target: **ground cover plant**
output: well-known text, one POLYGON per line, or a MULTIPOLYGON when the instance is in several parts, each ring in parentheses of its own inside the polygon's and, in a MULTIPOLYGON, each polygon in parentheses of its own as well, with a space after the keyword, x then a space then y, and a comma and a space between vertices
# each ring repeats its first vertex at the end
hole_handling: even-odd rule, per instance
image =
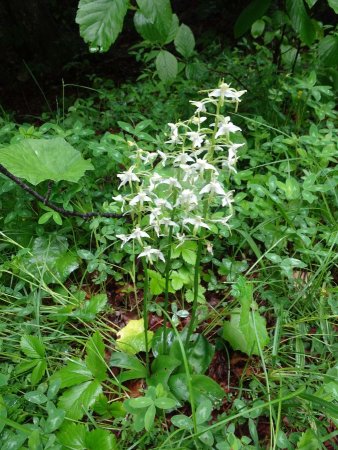
MULTIPOLYGON (((0 440, 2 449, 167 449, 334 449, 337 445, 337 234, 337 163, 338 137, 335 76, 318 56, 321 40, 309 50, 296 36, 309 26, 305 18, 297 31, 286 19, 283 37, 273 28, 273 19, 256 17, 266 23, 245 24, 245 10, 239 22, 254 34, 252 42, 246 35, 231 52, 214 43, 196 57, 197 72, 177 71, 175 80, 157 76, 155 59, 151 57, 138 81, 128 81, 117 89, 111 81, 94 77, 87 95, 31 123, 16 124, 5 113, 0 119, 0 311, 0 440)), ((141 59, 144 51, 133 48, 141 59)))

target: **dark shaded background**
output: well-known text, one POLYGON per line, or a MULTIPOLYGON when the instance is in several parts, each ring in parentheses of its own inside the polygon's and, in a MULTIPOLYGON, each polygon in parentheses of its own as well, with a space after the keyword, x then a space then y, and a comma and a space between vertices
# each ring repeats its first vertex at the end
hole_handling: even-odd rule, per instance
MULTIPOLYGON (((42 111, 48 109, 48 103, 53 111, 57 108, 57 101, 62 95, 62 81, 69 83, 90 85, 89 78, 91 74, 112 79, 117 83, 138 77, 140 67, 133 56, 127 53, 130 46, 140 41, 132 22, 133 12, 128 13, 122 33, 109 52, 102 54, 91 54, 79 34, 78 26, 75 22, 78 0, 0 0, 0 105, 4 111, 13 113, 18 120, 28 116, 40 115, 42 111)), ((180 20, 191 27, 197 40, 197 47, 201 52, 207 43, 214 40, 229 45, 233 44, 233 27, 237 17, 250 0, 238 0, 234 1, 224 0, 172 0, 173 11, 179 16, 180 20)), ((330 15, 327 7, 321 12, 330 15)), ((72 88, 67 88, 67 95, 71 95, 72 88)), ((325 17, 330 21, 331 17, 325 17)))

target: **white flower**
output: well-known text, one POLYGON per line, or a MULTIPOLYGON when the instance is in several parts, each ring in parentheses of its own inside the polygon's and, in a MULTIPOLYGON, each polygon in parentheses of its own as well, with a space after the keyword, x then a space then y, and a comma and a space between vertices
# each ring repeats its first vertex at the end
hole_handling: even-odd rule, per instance
POLYGON ((111 198, 117 202, 122 203, 121 208, 122 213, 124 209, 124 207, 126 202, 124 197, 121 195, 117 195, 119 196, 114 196, 111 198))
POLYGON ((209 252, 212 256, 213 254, 213 244, 209 241, 207 241, 207 248, 208 254, 209 252))
POLYGON ((209 164, 206 160, 202 159, 197 159, 196 162, 190 167, 192 168, 203 173, 205 169, 206 170, 212 170, 216 173, 218 174, 218 172, 217 170, 213 165, 209 164))
POLYGON ((147 201, 148 202, 153 200, 148 196, 146 192, 142 191, 141 191, 129 202, 130 206, 134 206, 138 203, 140 203, 141 208, 145 202, 147 201))
POLYGON ((166 162, 168 158, 168 155, 165 153, 159 150, 157 150, 157 154, 159 155, 161 159, 161 163, 163 167, 166 165, 166 162))
POLYGON ((226 194, 221 184, 217 181, 211 181, 209 184, 205 185, 199 193, 201 195, 206 193, 222 195, 223 196, 227 195, 226 194))
POLYGON ((230 99, 237 103, 240 101, 239 97, 241 97, 246 91, 247 90, 237 91, 233 88, 232 88, 226 83, 221 83, 218 89, 216 89, 209 93, 209 97, 220 97, 223 101, 225 97, 230 99))
POLYGON ((188 189, 184 189, 179 196, 175 205, 175 207, 180 206, 189 211, 193 209, 198 205, 198 201, 197 197, 192 190, 188 189))
POLYGON ((153 191, 157 186, 162 179, 162 176, 155 172, 149 179, 149 191, 153 191))
POLYGON ((224 117, 221 116, 220 120, 218 124, 218 130, 216 133, 215 138, 217 139, 218 137, 223 135, 227 135, 231 132, 241 131, 241 128, 235 125, 230 121, 230 116, 224 117))
POLYGON ((231 215, 218 219, 216 219, 210 220, 215 223, 219 223, 224 226, 229 226, 228 223, 229 219, 233 216, 231 215))
POLYGON ((189 101, 192 105, 196 107, 195 115, 201 112, 206 112, 206 108, 204 103, 201 101, 189 101))
POLYGON ((230 205, 234 202, 233 195, 234 191, 233 190, 224 194, 222 200, 222 206, 232 206, 230 205))
POLYGON ((153 259, 159 259, 165 262, 165 259, 163 254, 160 250, 152 248, 149 246, 145 246, 143 250, 138 256, 138 258, 145 257, 150 264, 153 264, 153 259))
POLYGON ((161 208, 159 207, 155 207, 157 208, 152 208, 149 217, 149 222, 151 226, 157 218, 161 215, 161 208))
POLYGON ((169 178, 162 178, 162 180, 157 184, 166 184, 172 187, 177 187, 175 188, 181 189, 182 187, 181 185, 176 178, 172 177, 167 177, 169 178))
POLYGON ((137 226, 129 236, 128 240, 133 239, 137 239, 140 244, 142 245, 142 237, 147 238, 149 238, 150 237, 148 233, 144 232, 141 228, 137 226))
POLYGON ((175 166, 179 165, 177 166, 181 167, 185 165, 189 162, 194 162, 194 159, 186 153, 180 153, 174 160, 174 166, 175 166))
POLYGON ((168 229, 168 227, 179 227, 179 225, 175 222, 173 221, 169 218, 164 217, 158 221, 158 224, 164 226, 167 231, 168 229))
POLYGON ((179 246, 183 245, 186 240, 186 235, 184 233, 180 234, 181 233, 176 233, 176 235, 175 236, 179 243, 178 244, 176 248, 181 247, 179 246))
POLYGON ((160 208, 164 207, 170 210, 174 209, 173 208, 172 204, 170 203, 165 199, 160 198, 156 198, 154 201, 155 205, 160 208))
POLYGON ((206 119, 207 121, 207 117, 198 117, 194 116, 191 120, 191 121, 194 125, 198 125, 203 123, 206 119))
POLYGON ((121 248, 123 248, 123 247, 129 240, 130 239, 129 236, 128 236, 124 234, 123 234, 116 235, 117 238, 123 241, 122 242, 121 248))
POLYGON ((177 125, 172 123, 168 123, 168 125, 171 129, 171 133, 170 140, 168 141, 165 142, 167 143, 179 144, 181 143, 181 139, 180 139, 177 125))
POLYGON ((133 181, 139 182, 140 180, 136 174, 134 173, 133 172, 134 166, 131 166, 128 170, 120 174, 117 174, 117 177, 121 179, 121 182, 119 186, 118 185, 118 189, 124 185, 133 181))
POLYGON ((202 135, 198 132, 193 131, 191 132, 187 132, 186 134, 188 137, 191 142, 192 140, 192 144, 194 148, 198 148, 202 146, 203 142, 204 138, 205 140, 206 135, 202 135))
POLYGON ((141 156, 141 158, 145 165, 152 163, 156 158, 158 156, 157 152, 145 152, 145 156, 141 156))
POLYGON ((228 170, 233 170, 236 174, 237 172, 235 168, 236 167, 234 167, 238 159, 237 154, 237 149, 246 144, 242 143, 243 144, 232 144, 228 149, 228 156, 227 160, 222 163, 223 167, 227 167, 230 169, 228 170))
POLYGON ((193 232, 195 234, 197 233, 198 229, 202 227, 203 228, 210 229, 210 228, 204 221, 203 223, 203 218, 200 216, 195 216, 195 218, 189 218, 183 219, 183 223, 184 225, 188 223, 194 225, 193 232))

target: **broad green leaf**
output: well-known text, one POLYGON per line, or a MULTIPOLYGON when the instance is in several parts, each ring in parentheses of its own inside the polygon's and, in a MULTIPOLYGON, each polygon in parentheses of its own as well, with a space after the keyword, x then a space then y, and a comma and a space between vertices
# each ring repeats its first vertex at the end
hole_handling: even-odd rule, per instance
POLYGON ((65 448, 75 450, 82 450, 86 448, 86 440, 87 430, 85 424, 79 424, 71 423, 67 422, 57 434, 57 436, 60 442, 65 448))
POLYGON ((170 409, 174 408, 177 404, 177 400, 171 398, 165 397, 161 397, 156 399, 155 399, 154 403, 157 408, 164 409, 170 409))
POLYGON ((304 432, 297 443, 297 449, 300 450, 317 450, 322 447, 321 443, 316 436, 313 430, 309 429, 305 432, 304 432))
POLYGON ((182 268, 177 271, 172 271, 170 275, 170 278, 172 286, 175 291, 178 290, 182 289, 183 286, 191 284, 192 280, 192 278, 191 273, 187 270, 183 268, 182 268))
POLYGON ((114 42, 121 31, 123 27, 123 21, 128 9, 129 4, 129 0, 80 0, 76 17, 76 21, 80 26, 80 34, 86 43, 90 45, 91 51, 107 51, 114 42))
POLYGON ((25 394, 24 397, 26 400, 32 403, 34 403, 39 405, 47 402, 48 400, 48 398, 42 393, 38 391, 30 391, 25 394))
POLYGON ((190 344, 190 346, 187 350, 187 358, 190 366, 193 372, 197 374, 201 374, 205 373, 209 366, 213 358, 214 354, 214 348, 202 334, 198 334, 193 336, 194 340, 190 344))
POLYGON ((105 346, 103 342, 102 337, 98 331, 93 334, 93 335, 88 341, 86 345, 87 355, 85 359, 86 364, 88 368, 91 372, 94 378, 95 378, 99 381, 106 379, 106 374, 107 366, 104 359, 105 355, 105 346))
POLYGON ((177 60, 175 56, 169 52, 165 50, 161 50, 158 55, 155 62, 156 66, 156 69, 160 79, 165 82, 169 82, 173 81, 176 77, 178 72, 178 65, 177 60))
POLYGON ((240 37, 248 31, 256 20, 261 18, 265 13, 268 9, 271 3, 271 0, 253 0, 249 5, 244 8, 240 15, 237 19, 234 28, 234 34, 236 38, 240 37))
POLYGON ((251 35, 255 38, 256 38, 262 35, 264 31, 265 27, 265 21, 261 19, 258 19, 252 24, 251 29, 251 35))
POLYGON ((18 264, 21 269, 39 279, 43 278, 46 284, 57 281, 64 282, 72 272, 78 268, 78 258, 72 253, 68 251, 68 243, 66 238, 62 236, 54 236, 50 238, 47 236, 35 238, 31 251, 31 255, 28 254, 18 259, 18 264))
POLYGON ((150 269, 148 269, 149 280, 149 284, 150 290, 153 295, 158 295, 164 292, 165 286, 165 278, 161 276, 161 274, 160 273, 150 269))
POLYGON ((196 411, 196 420, 197 424, 201 424, 209 420, 213 409, 212 403, 211 403, 209 399, 198 405, 196 411))
POLYGON ((81 153, 76 150, 62 138, 55 138, 51 139, 24 139, 14 144, 0 149, 0 163, 10 172, 16 176, 25 179, 32 184, 36 185, 46 180, 51 180, 57 182, 63 180, 71 182, 78 182, 87 170, 95 169, 89 161, 83 159, 81 153))
POLYGON ((178 428, 188 430, 193 428, 193 423, 191 418, 184 415, 176 415, 171 418, 171 420, 172 424, 178 428))
POLYGON ((136 29, 143 39, 147 40, 153 43, 164 44, 168 39, 176 20, 172 12, 170 0, 137 0, 137 2, 139 9, 134 16, 134 24, 136 29))
POLYGON ((136 397, 138 398, 133 398, 129 399, 128 404, 133 408, 138 409, 142 408, 146 408, 153 404, 153 400, 151 398, 147 397, 136 397))
POLYGON ((318 47, 318 53, 320 60, 325 66, 336 67, 338 66, 338 35, 329 35, 320 40, 318 47))
POLYGON ((154 404, 152 404, 147 410, 144 417, 144 425, 147 432, 148 430, 148 432, 154 427, 154 423, 156 412, 156 408, 154 404))
MULTIPOLYGON (((130 320, 127 325, 118 332, 118 338, 116 341, 116 345, 117 349, 128 354, 135 355, 135 354, 146 350, 145 346, 144 319, 140 319, 138 320, 130 320)), ((147 331, 149 347, 151 344, 153 335, 153 331, 147 331)))
POLYGON ((286 9, 291 21, 292 26, 294 30, 298 33, 300 38, 306 45, 311 46, 315 39, 316 35, 315 28, 313 23, 307 13, 303 0, 286 0, 286 9))
POLYGON ((171 356, 167 355, 158 355, 154 360, 152 364, 151 369, 152 374, 150 379, 147 384, 155 387, 161 384, 167 390, 168 384, 168 380, 171 375, 175 369, 181 365, 181 361, 171 356))
POLYGON ((333 9, 336 14, 338 14, 338 0, 328 0, 328 2, 329 6, 333 9))
POLYGON ((194 265, 196 261, 197 247, 197 246, 196 242, 192 241, 185 241, 184 244, 178 247, 172 247, 172 258, 175 259, 181 256, 187 264, 194 265))
POLYGON ((288 177, 285 183, 285 189, 284 189, 286 197, 289 200, 294 200, 300 197, 300 187, 298 182, 295 178, 291 177, 288 177))
POLYGON ((102 388, 100 384, 97 380, 93 380, 74 386, 63 393, 59 400, 58 406, 66 411, 66 414, 69 419, 79 420, 85 415, 87 410, 93 405, 98 397, 102 392, 102 388))
POLYGON ((31 358, 36 359, 44 358, 45 356, 45 347, 43 343, 39 337, 35 336, 23 335, 21 338, 20 343, 20 347, 22 352, 26 355, 31 358))
POLYGON ((61 384, 60 385, 60 389, 73 386, 81 383, 86 381, 90 381, 93 377, 91 372, 83 361, 79 360, 77 361, 69 361, 66 367, 61 368, 61 369, 52 375, 52 381, 56 380, 60 380, 61 384))
POLYGON ((86 449, 91 450, 116 450, 118 449, 115 436, 107 430, 100 428, 98 428, 92 431, 87 432, 85 441, 86 443, 86 449))
POLYGON ((255 306, 253 299, 252 284, 247 282, 244 277, 240 277, 235 286, 238 290, 236 295, 239 299, 241 307, 233 310, 231 314, 230 321, 226 321, 223 325, 223 338, 229 342, 234 350, 239 350, 249 355, 255 354, 259 354, 258 342, 261 349, 263 349, 269 342, 269 337, 266 328, 266 322, 264 317, 260 316, 257 311, 251 311, 251 307, 255 306))
MULTIPOLYGON (((199 284, 198 287, 198 292, 197 299, 198 303, 203 304, 207 301, 206 300, 204 294, 206 290, 203 286, 199 284)), ((185 298, 187 302, 192 303, 194 299, 194 291, 191 289, 190 289, 186 291, 185 298)))
POLYGON ((187 25, 183 24, 181 24, 177 32, 176 36, 174 40, 175 47, 176 49, 183 57, 188 58, 193 54, 195 46, 195 39, 193 34, 191 30, 187 25))
POLYGON ((128 370, 122 372, 118 375, 118 379, 122 382, 132 379, 146 378, 146 369, 144 365, 140 362, 136 356, 127 354, 122 352, 114 352, 111 358, 109 363, 110 367, 117 367, 128 370))
MULTIPOLYGON (((209 399, 213 403, 219 402, 225 397, 225 393, 218 383, 217 383, 209 377, 204 375, 191 375, 190 380, 194 398, 196 404, 202 403, 209 399)), ((179 373, 170 377, 168 384, 172 392, 178 400, 186 401, 190 401, 190 395, 186 375, 185 373, 179 373)))
POLYGON ((51 433, 57 430, 62 424, 64 420, 65 416, 65 410, 55 408, 50 411, 48 411, 48 417, 46 421, 45 428, 45 429, 47 433, 51 433))

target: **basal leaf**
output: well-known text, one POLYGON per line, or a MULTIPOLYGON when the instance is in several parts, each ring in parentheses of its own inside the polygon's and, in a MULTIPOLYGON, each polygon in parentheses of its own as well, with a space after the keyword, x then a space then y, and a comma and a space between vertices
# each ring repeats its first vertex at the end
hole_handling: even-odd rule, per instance
MULTIPOLYGON (((204 375, 191 375, 191 386, 196 404, 199 404, 209 400, 213 403, 217 403, 221 401, 225 395, 225 393, 218 383, 213 380, 209 377, 204 375)), ((186 401, 190 401, 189 387, 187 381, 186 373, 179 373, 171 376, 168 383, 171 390, 178 400, 186 401)))
POLYGON ((83 38, 85 42, 89 44, 92 52, 99 51, 107 51, 114 42, 121 31, 123 27, 123 23, 129 4, 129 0, 80 0, 76 17, 76 21, 80 26, 80 34, 83 38))
POLYGON ((81 153, 76 150, 62 138, 54 138, 52 139, 24 139, 14 144, 0 149, 0 163, 10 172, 19 178, 23 178, 35 186, 45 180, 51 180, 57 182, 63 180, 77 183, 87 170, 95 169, 89 161, 83 159, 81 153))
POLYGON ((102 381, 106 378, 106 374, 107 366, 104 359, 105 353, 105 347, 101 336, 99 332, 95 332, 91 338, 88 341, 86 346, 87 354, 85 361, 88 368, 96 379, 102 381))
POLYGON ((86 438, 87 430, 85 424, 79 424, 71 423, 67 422, 57 434, 58 439, 62 445, 66 448, 74 450, 82 450, 86 448, 86 438))
MULTIPOLYGON (((116 345, 117 349, 128 354, 135 355, 135 354, 145 350, 144 320, 140 319, 138 320, 130 320, 127 325, 118 332, 118 338, 116 341, 116 345)), ((147 331, 148 339, 149 347, 153 336, 153 331, 147 331)))
POLYGON ((74 386, 63 393, 59 400, 58 406, 66 411, 66 415, 69 419, 78 420, 82 418, 86 412, 95 402, 98 397, 102 392, 102 388, 100 384, 97 380, 93 380, 74 386))
POLYGON ((187 58, 191 56, 193 54, 195 46, 195 39, 193 34, 191 30, 187 25, 183 24, 181 24, 177 32, 174 42, 176 50, 184 57, 187 58))

